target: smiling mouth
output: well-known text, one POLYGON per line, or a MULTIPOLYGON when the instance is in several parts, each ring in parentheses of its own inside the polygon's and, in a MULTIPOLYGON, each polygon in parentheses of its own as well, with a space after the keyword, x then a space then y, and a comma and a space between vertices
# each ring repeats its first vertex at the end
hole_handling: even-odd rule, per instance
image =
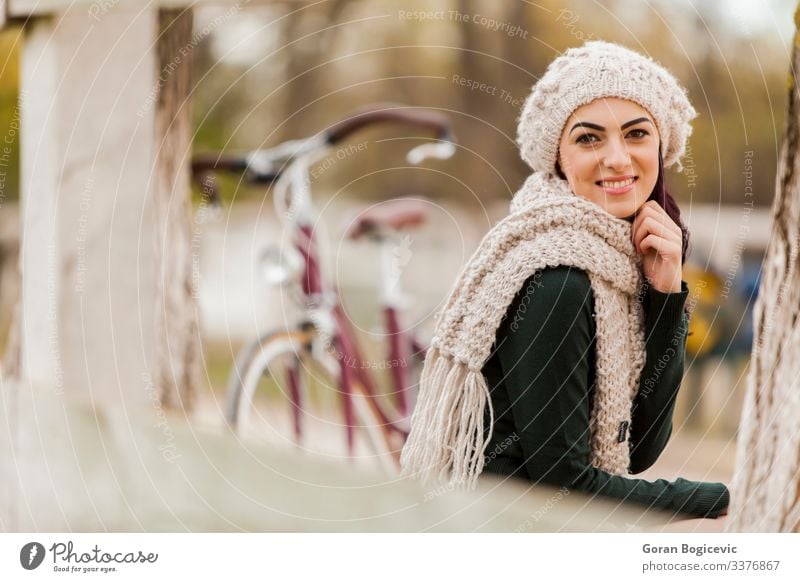
POLYGON ((631 177, 627 177, 623 179, 606 180, 596 181, 597 185, 604 188, 624 188, 634 183, 638 178, 636 175, 631 177))

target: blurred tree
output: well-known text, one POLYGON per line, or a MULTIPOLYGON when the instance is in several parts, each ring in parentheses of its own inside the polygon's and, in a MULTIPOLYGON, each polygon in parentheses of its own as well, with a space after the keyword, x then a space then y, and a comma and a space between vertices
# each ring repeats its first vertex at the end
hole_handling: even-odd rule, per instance
MULTIPOLYGON (((798 395, 797 379, 800 375, 800 288, 800 241, 797 234, 800 229, 800 85, 797 78, 800 67, 800 27, 796 31, 792 51, 787 108, 776 187, 777 194, 772 209, 774 230, 764 263, 762 281, 754 312, 755 338, 738 443, 736 477, 733 487, 732 509, 728 530, 742 532, 800 532, 800 399, 798 395)), ((800 25, 800 4, 794 21, 800 25)))
MULTIPOLYGON (((338 23, 349 0, 331 0, 299 9, 293 9, 287 16, 285 27, 285 38, 287 42, 293 43, 288 52, 288 65, 286 69, 287 86, 283 92, 284 98, 282 120, 290 118, 319 96, 317 90, 326 71, 315 68, 327 59, 333 36, 338 32, 334 25, 338 23)), ((298 131, 303 135, 314 133, 319 127, 312 118, 300 114, 294 123, 284 126, 275 138, 279 140, 290 139, 297 136, 298 131)))
POLYGON ((0 207, 6 201, 18 200, 19 194, 19 127, 20 113, 18 105, 19 81, 19 61, 22 36, 22 29, 18 27, 10 27, 0 31, 0 131, 3 135, 0 139, 0 207))

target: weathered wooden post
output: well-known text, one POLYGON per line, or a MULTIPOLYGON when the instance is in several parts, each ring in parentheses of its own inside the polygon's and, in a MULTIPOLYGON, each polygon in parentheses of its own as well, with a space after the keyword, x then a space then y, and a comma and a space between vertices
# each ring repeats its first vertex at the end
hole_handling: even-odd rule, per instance
POLYGON ((97 402, 188 408, 198 380, 199 338, 190 268, 190 212, 188 164, 190 157, 190 70, 193 41, 191 8, 160 8, 157 3, 112 0, 74 1, 4 0, 3 14, 24 22, 26 32, 21 65, 21 145, 22 295, 17 326, 18 344, 9 356, 21 384, 97 402))
POLYGON ((119 0, 1 0, 0 25, 12 19, 26 28, 20 66, 21 248, 20 255, 21 297, 2 376, 0 415, 6 428, 0 436, 0 464, 5 483, 0 508, 5 528, 31 529, 43 515, 62 515, 61 527, 69 527, 57 491, 65 493, 79 508, 85 487, 82 467, 58 452, 62 443, 100 453, 118 446, 100 433, 99 419, 126 427, 136 418, 157 435, 150 446, 132 442, 125 431, 115 433, 142 457, 154 455, 163 465, 177 458, 174 433, 180 419, 170 420, 167 409, 188 410, 199 376, 200 344, 191 275, 189 171, 191 127, 189 100, 191 55, 198 42, 193 38, 191 9, 178 2, 161 3, 119 0), (40 513, 19 511, 24 499, 39 499, 40 513), (95 417, 86 414, 75 411, 95 410, 95 417))

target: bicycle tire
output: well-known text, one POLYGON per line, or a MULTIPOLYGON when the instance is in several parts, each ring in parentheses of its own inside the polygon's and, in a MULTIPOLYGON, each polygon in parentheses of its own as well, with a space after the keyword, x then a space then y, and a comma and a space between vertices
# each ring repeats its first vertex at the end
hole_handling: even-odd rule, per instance
POLYGON ((240 432, 247 419, 242 413, 247 413, 248 402, 242 401, 243 396, 251 401, 261 373, 254 377, 256 364, 269 355, 265 350, 273 350, 276 356, 286 354, 288 350, 295 350, 302 351, 302 344, 297 342, 305 340, 304 332, 300 330, 295 331, 277 330, 265 334, 245 346, 239 353, 229 374, 226 388, 225 419, 234 431, 240 432))
MULTIPOLYGON (((298 329, 293 331, 281 330, 268 333, 249 344, 241 351, 229 376, 226 394, 225 415, 227 422, 236 433, 241 435, 246 432, 249 417, 253 409, 253 398, 261 377, 272 368, 271 364, 277 359, 288 354, 300 358, 304 369, 311 367, 323 370, 338 382, 335 370, 331 369, 331 364, 322 362, 311 353, 310 347, 315 335, 312 330, 298 329)), ((394 441, 380 425, 380 421, 372 414, 366 396, 357 384, 353 394, 353 403, 357 421, 356 432, 374 455, 380 459, 385 467, 396 470, 399 465, 399 449, 403 443, 394 441)), ((288 391, 280 385, 281 381, 273 378, 285 395, 288 391)), ((295 434, 294 443, 300 444, 295 434)))

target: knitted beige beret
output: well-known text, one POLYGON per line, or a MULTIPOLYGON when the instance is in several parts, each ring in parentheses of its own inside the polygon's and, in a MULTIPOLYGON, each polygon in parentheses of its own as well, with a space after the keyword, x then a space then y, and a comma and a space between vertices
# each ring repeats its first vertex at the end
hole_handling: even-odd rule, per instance
POLYGON ((570 115, 578 108, 598 98, 617 97, 633 101, 645 108, 653 117, 661 136, 661 150, 664 166, 668 167, 677 162, 680 169, 680 159, 684 153, 686 142, 692 130, 690 122, 697 114, 689 102, 685 91, 666 69, 651 59, 622 46, 602 41, 590 41, 579 47, 569 49, 551 63, 527 99, 518 122, 517 142, 520 147, 522 158, 536 171, 554 172, 561 133, 570 115))

